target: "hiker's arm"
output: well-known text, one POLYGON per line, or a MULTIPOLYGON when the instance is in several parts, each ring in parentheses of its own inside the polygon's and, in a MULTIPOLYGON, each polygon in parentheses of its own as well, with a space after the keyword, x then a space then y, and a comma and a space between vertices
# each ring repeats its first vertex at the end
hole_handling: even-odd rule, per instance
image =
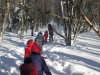
POLYGON ((44 71, 46 75, 52 75, 44 59, 42 64, 43 68, 43 72, 44 71))

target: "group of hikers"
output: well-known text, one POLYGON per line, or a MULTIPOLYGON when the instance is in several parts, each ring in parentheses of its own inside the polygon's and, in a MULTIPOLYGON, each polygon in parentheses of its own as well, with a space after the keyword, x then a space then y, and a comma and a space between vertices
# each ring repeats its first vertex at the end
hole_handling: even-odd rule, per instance
POLYGON ((44 36, 41 31, 39 32, 38 33, 37 38, 36 36, 35 40, 39 45, 42 50, 42 48, 43 44, 48 42, 48 37, 49 35, 49 42, 53 41, 53 34, 54 26, 53 26, 50 24, 48 24, 48 31, 46 30, 45 29, 44 36), (48 34, 48 33, 49 33, 50 34, 48 34))
POLYGON ((45 59, 47 58, 43 56, 42 55, 42 46, 43 44, 48 42, 48 32, 49 34, 49 41, 53 41, 53 27, 52 30, 50 26, 53 26, 50 24, 48 24, 48 31, 46 30, 43 36, 42 32, 39 32, 36 38, 34 39, 36 40, 30 39, 27 41, 27 47, 25 49, 24 59, 24 63, 20 65, 19 69, 20 71, 20 75, 44 75, 44 73, 47 75, 52 75, 52 74, 49 69, 47 65, 45 59), (42 37, 39 37, 40 36, 42 37))

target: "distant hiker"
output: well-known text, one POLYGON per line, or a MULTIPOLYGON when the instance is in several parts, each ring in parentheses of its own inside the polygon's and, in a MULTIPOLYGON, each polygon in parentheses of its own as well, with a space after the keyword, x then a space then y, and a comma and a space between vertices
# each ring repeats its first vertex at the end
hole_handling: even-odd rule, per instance
POLYGON ((37 75, 44 75, 43 73, 45 73, 45 75, 50 75, 52 75, 44 59, 45 58, 41 56, 41 50, 39 48, 37 49, 34 48, 34 44, 32 48, 32 53, 30 57, 32 58, 32 62, 35 63, 36 67, 37 67, 38 73, 37 75))
POLYGON ((48 36, 48 32, 47 29, 44 33, 44 42, 47 43, 48 36))
POLYGON ((33 45, 33 39, 29 39, 27 42, 27 48, 26 46, 25 51, 24 58, 29 57, 31 54, 31 48, 33 45))
POLYGON ((24 59, 24 63, 19 67, 20 73, 20 75, 40 75, 36 73, 38 73, 36 65, 33 63, 32 62, 32 58, 31 57, 27 57, 24 59))
POLYGON ((38 32, 38 34, 35 40, 42 50, 42 47, 44 43, 44 38, 42 34, 42 32, 38 32))
POLYGON ((51 24, 48 24, 48 28, 49 34, 49 42, 53 41, 53 28, 51 24))

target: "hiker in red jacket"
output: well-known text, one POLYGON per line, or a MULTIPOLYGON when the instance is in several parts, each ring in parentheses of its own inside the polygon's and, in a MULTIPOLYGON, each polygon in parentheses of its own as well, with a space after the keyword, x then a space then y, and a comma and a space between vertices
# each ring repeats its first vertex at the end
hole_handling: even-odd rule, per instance
POLYGON ((37 43, 38 42, 33 41, 33 39, 29 39, 27 42, 27 47, 25 49, 25 53, 24 58, 29 57, 31 54, 32 46, 35 50, 40 51, 41 51, 40 55, 42 52, 42 51, 40 47, 37 43))
POLYGON ((47 43, 48 35, 48 31, 45 31, 44 36, 44 42, 47 43))
POLYGON ((42 51, 40 47, 37 43, 38 42, 33 42, 33 44, 31 49, 32 53, 33 51, 38 52, 41 56, 42 51))
POLYGON ((37 68, 35 64, 33 63, 32 62, 32 58, 31 57, 27 57, 24 59, 24 63, 19 67, 20 73, 20 75, 37 75, 37 68))
POLYGON ((24 58, 29 57, 31 54, 31 48, 33 45, 33 40, 31 39, 30 38, 27 42, 27 47, 25 49, 25 53, 24 58))

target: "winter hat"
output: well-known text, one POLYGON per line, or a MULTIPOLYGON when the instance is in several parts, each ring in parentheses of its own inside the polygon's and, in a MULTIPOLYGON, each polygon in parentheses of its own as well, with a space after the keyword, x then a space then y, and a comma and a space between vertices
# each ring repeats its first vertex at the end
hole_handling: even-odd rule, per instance
POLYGON ((24 59, 24 63, 32 63, 32 58, 31 57, 27 57, 24 59))
POLYGON ((44 31, 49 32, 47 30, 44 31))
POLYGON ((33 41, 33 39, 29 39, 27 42, 27 44, 28 44, 33 41))

